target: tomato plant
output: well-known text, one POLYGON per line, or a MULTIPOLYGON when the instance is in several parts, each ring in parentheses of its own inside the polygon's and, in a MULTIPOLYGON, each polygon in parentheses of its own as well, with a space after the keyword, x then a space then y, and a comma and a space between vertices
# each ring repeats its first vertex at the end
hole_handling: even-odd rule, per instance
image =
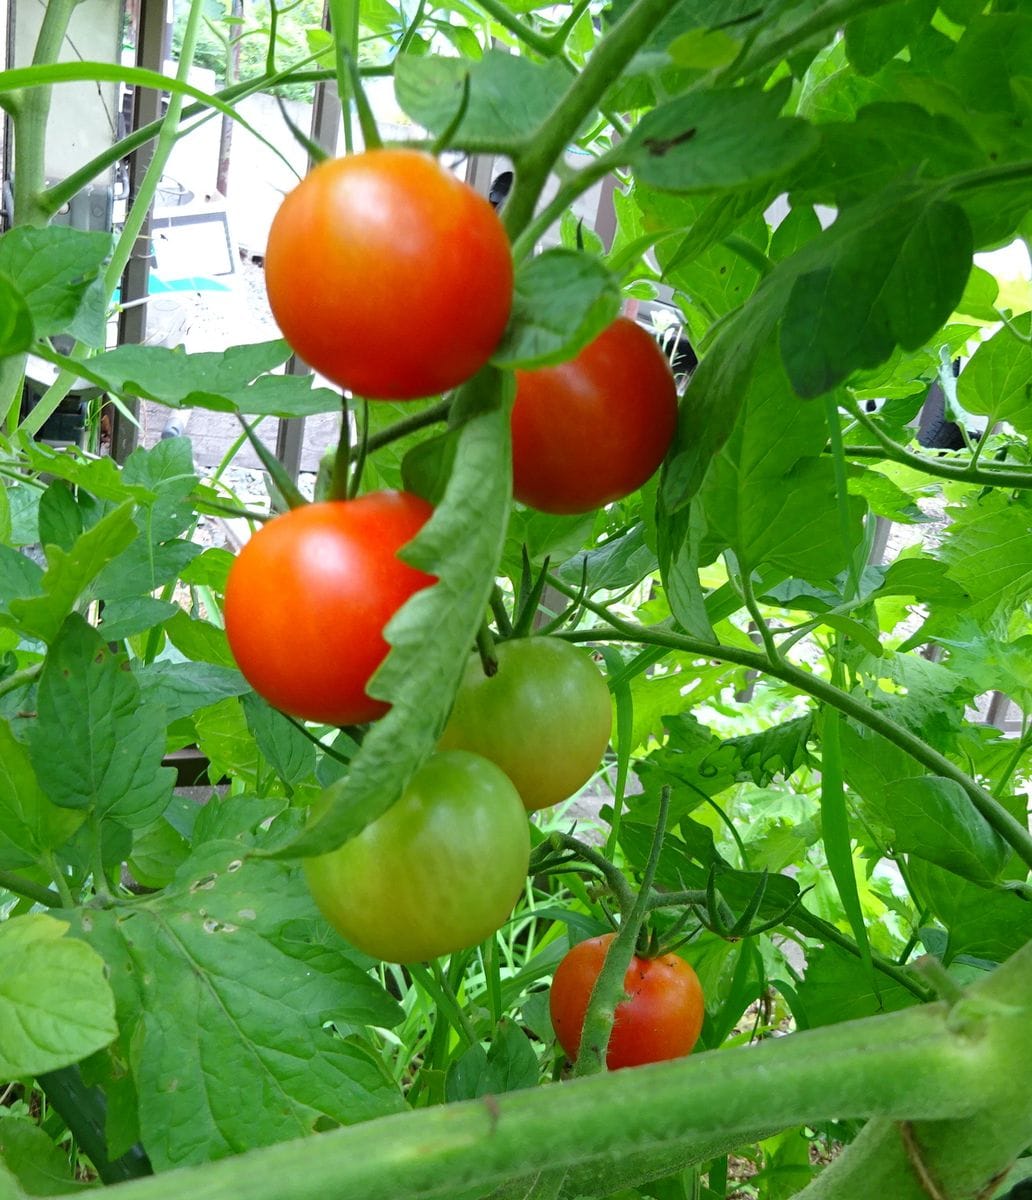
POLYGON ((348 501, 330 501, 298 507, 269 521, 249 540, 233 564, 227 581, 224 612, 227 637, 236 661, 251 685, 276 708, 304 719, 344 725, 369 721, 385 714, 388 705, 367 695, 366 684, 389 650, 382 632, 388 621, 412 594, 434 582, 433 577, 401 561, 396 552, 414 537, 430 515, 430 506, 420 498, 404 492, 379 492, 348 501))
POLYGON ((504 641, 497 646, 497 672, 488 677, 478 654, 471 657, 440 743, 442 747, 462 748, 483 755, 502 768, 516 786, 527 809, 533 811, 566 799, 584 785, 596 770, 609 741, 612 721, 610 695, 604 680, 587 652, 557 638, 533 637, 504 641))
POLYGON ((497 767, 476 755, 461 751, 446 751, 429 758, 388 812, 333 852, 304 860, 305 875, 315 900, 331 924, 354 946, 382 960, 401 963, 419 962, 474 945, 493 933, 507 918, 523 886, 528 868, 530 842, 527 818, 513 785, 497 767))
POLYGON ((512 413, 514 495, 524 503, 547 513, 566 514, 585 512, 629 495, 647 481, 659 466, 671 442, 677 422, 677 396, 671 366, 654 339, 638 323, 620 316, 572 359, 556 366, 516 372, 516 397, 512 413))
POLYGON ((319 373, 365 398, 406 399, 431 395, 452 388, 474 374, 488 360, 506 325, 512 301, 513 268, 505 231, 487 200, 422 151, 384 149, 351 155, 319 164, 284 200, 270 229, 265 265, 268 298, 279 326, 295 351, 319 373))
MULTIPOLYGON (((704 996, 695 970, 675 953, 653 958, 633 956, 623 981, 627 998, 617 1005, 606 1061, 610 1070, 682 1057, 690 1053, 700 1034, 704 1015, 704 996)), ((550 1015, 557 1039, 569 1058, 577 1058, 585 1016, 593 989, 615 934, 607 934, 585 940, 572 947, 556 969, 549 996, 550 1015)))

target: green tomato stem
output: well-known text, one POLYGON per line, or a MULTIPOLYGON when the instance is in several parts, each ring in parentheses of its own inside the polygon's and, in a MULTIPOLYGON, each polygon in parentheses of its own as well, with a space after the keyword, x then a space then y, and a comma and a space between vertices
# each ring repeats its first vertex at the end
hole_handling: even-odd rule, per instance
MULTIPOLYGON (((1032 834, 994 797, 950 760, 899 724, 848 693, 786 661, 772 662, 767 655, 702 640, 667 630, 647 629, 618 617, 600 605, 584 600, 584 607, 607 622, 612 632, 599 628, 561 632, 557 635, 574 642, 593 642, 616 639, 669 648, 708 659, 734 663, 770 675, 827 704, 883 736, 933 773, 958 783, 981 814, 1026 864, 1032 867, 1032 834)), ((572 595, 572 589, 553 575, 549 582, 564 594, 572 595)))
MULTIPOLYGON (((543 1170, 567 1169, 567 1194, 598 1194, 711 1159, 766 1132, 833 1118, 913 1122, 927 1167, 941 1176, 941 1162, 972 1155, 984 1169, 992 1158, 1032 1138, 1026 1081, 1032 1071, 1032 1044, 1027 1036, 1032 988, 1031 945, 972 987, 958 1005, 933 1004, 766 1041, 756 1046, 704 1052, 684 1059, 385 1118, 120 1185, 114 1200, 226 1200, 245 1195, 252 1200, 324 1200, 327 1195, 359 1195, 365 1200, 413 1200, 417 1197, 473 1195, 524 1196, 543 1170)), ((911 1200, 913 1185, 907 1191, 884 1188, 880 1195, 911 1200)), ((868 1194, 838 1190, 836 1200, 868 1194)))
POLYGON ((636 950, 641 931, 650 909, 651 890, 658 866, 668 819, 671 793, 669 787, 664 787, 660 795, 656 825, 649 856, 641 882, 641 887, 630 908, 626 907, 627 891, 621 898, 621 925, 607 952, 605 960, 593 987, 582 1029, 578 1054, 573 1073, 575 1077, 598 1073, 604 1069, 617 1006, 624 998, 624 979, 636 950))
POLYGON ((0 870, 0 889, 5 890, 48 908, 61 908, 65 906, 62 896, 56 891, 26 878, 14 872, 6 870, 0 870))

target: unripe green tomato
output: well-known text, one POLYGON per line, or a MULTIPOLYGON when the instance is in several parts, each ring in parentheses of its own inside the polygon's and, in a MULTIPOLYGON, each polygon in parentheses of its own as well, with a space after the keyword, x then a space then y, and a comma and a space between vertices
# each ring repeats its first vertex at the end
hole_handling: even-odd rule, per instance
POLYGON ((435 754, 420 768, 397 803, 355 837, 328 854, 303 860, 303 869, 314 900, 329 922, 355 947, 383 961, 416 963, 478 944, 506 921, 524 885, 529 864, 530 842, 528 822, 518 794, 505 774, 485 759, 459 750, 435 754))
POLYGON ((480 754, 501 768, 513 782, 529 812, 560 802, 577 792, 594 774, 610 740, 612 718, 610 695, 605 680, 586 651, 558 638, 534 637, 501 642, 497 647, 498 671, 486 677, 479 655, 472 655, 439 746, 443 748, 460 748, 480 754))

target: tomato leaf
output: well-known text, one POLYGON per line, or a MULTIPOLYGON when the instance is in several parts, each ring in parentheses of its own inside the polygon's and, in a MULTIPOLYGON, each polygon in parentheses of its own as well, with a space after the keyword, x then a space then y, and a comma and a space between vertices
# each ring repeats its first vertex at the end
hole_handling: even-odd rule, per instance
POLYGON ((20 629, 48 643, 52 640, 78 600, 90 589, 106 565, 128 547, 137 536, 130 504, 124 504, 109 513, 78 538, 68 553, 52 545, 47 552, 48 565, 42 579, 43 596, 10 600, 8 608, 20 629))
POLYGON ((778 115, 788 99, 789 81, 785 80, 767 91, 744 88, 689 93, 647 113, 621 146, 621 154, 641 181, 661 189, 682 192, 699 192, 746 187, 778 177, 817 148, 818 136, 807 123, 793 117, 783 118, 778 115))
POLYGON ((329 808, 316 824, 277 853, 291 856, 323 853, 343 843, 389 809, 438 740, 487 606, 503 546, 511 494, 508 403, 501 403, 503 377, 488 369, 467 384, 460 395, 468 415, 462 424, 454 468, 442 500, 425 527, 401 554, 406 561, 437 577, 438 583, 415 594, 389 622, 384 633, 393 649, 367 686, 369 694, 392 703, 390 711, 369 729, 346 777, 325 790, 329 808))
POLYGON ((400 1110, 401 1096, 374 1056, 324 1026, 327 1021, 393 1027, 402 1016, 399 1007, 367 973, 366 964, 325 928, 295 868, 282 863, 244 859, 239 841, 210 842, 182 866, 169 889, 137 907, 128 921, 112 912, 81 913, 76 934, 102 954, 112 975, 118 977, 116 999, 118 1018, 139 1098, 141 1137, 156 1169, 215 1158, 246 1147, 271 1144, 312 1131, 317 1122, 352 1123, 400 1110), (139 959, 149 964, 146 972, 135 969, 139 959))
POLYGON ((83 821, 85 814, 58 807, 43 792, 35 775, 27 749, 15 738, 7 721, 0 721, 0 868, 8 869, 29 866, 40 861, 48 853, 63 845, 83 821))
POLYGON ((825 947, 809 954, 806 975, 798 990, 798 999, 803 1008, 807 1025, 811 1028, 872 1015, 882 1011, 895 1011, 915 1003, 917 999, 902 986, 877 973, 870 973, 859 960, 834 947, 825 947))
POLYGON ((781 325, 780 344, 786 370, 797 393, 804 397, 821 396, 858 369, 875 367, 887 359, 897 345, 914 351, 933 335, 955 308, 963 292, 971 266, 972 236, 967 217, 957 205, 938 198, 933 190, 903 184, 841 213, 835 223, 785 264, 793 266, 795 274, 781 325))
POLYGON ((25 300, 7 275, 0 272, 0 358, 16 355, 28 350, 35 339, 35 331, 30 311, 25 300))
POLYGON ((0 273, 13 281, 29 312, 37 335, 44 336, 64 331, 74 317, 90 284, 96 277, 111 251, 112 241, 109 234, 85 232, 63 226, 40 228, 19 226, 0 237, 0 273))
POLYGON ((1032 331, 1032 316, 1026 314, 1014 322, 1015 330, 1004 326, 990 339, 979 346, 959 378, 957 388, 959 402, 966 411, 990 416, 990 422, 1007 421, 1026 436, 1032 435, 1032 343, 1022 340, 1014 331, 1027 337, 1032 331))
POLYGON ((0 1020, 5 1031, 0 1053, 0 1074, 9 1079, 32 1076, 74 1063, 108 1044, 118 1033, 111 990, 102 958, 80 941, 68 936, 68 924, 40 913, 17 917, 0 927, 0 977, 5 981, 0 999, 0 1020))
POLYGON ((993 886, 1009 854, 1008 847, 973 806, 958 784, 948 779, 926 776, 892 781, 887 787, 866 793, 864 807, 866 818, 887 832, 886 842, 896 851, 917 855, 983 887, 993 886))
POLYGON ((545 252, 520 265, 516 273, 512 316, 503 339, 492 357, 493 364, 506 369, 538 367, 557 364, 573 357, 609 325, 620 310, 620 293, 615 279, 599 261, 584 253, 558 247, 545 252))
POLYGON ((850 62, 862 75, 872 75, 899 53, 913 37, 925 29, 936 9, 936 0, 901 0, 870 12, 862 13, 847 22, 845 28, 845 49, 850 62))
POLYGON ((37 722, 30 727, 29 749, 37 777, 49 798, 63 807, 88 810, 115 819, 130 827, 140 827, 153 821, 168 806, 176 773, 161 766, 165 745, 165 713, 156 705, 142 704, 138 683, 97 633, 75 613, 64 624, 48 655, 39 683, 37 722), (62 754, 54 755, 53 746, 61 744, 62 754))
MULTIPOLYGON (((776 355, 770 347, 765 351, 747 392, 745 407, 731 436, 713 460, 697 500, 706 520, 706 534, 701 551, 701 562, 708 563, 729 546, 747 570, 769 563, 797 575, 832 579, 846 564, 849 547, 843 544, 836 501, 837 493, 834 464, 822 453, 828 431, 820 408, 798 402, 786 404, 787 383, 776 355)), ((860 541, 863 502, 854 497, 849 499, 850 547, 860 541)))
POLYGON ((540 64, 492 48, 477 63, 453 57, 401 55, 394 65, 395 92, 400 105, 409 116, 437 136, 447 131, 460 110, 467 76, 469 80, 468 103, 460 125, 449 140, 453 147, 475 151, 485 146, 494 149, 518 142, 535 132, 569 88, 570 76, 557 60, 540 64))
POLYGON ((1000 963, 1032 938, 1032 905, 1011 892, 993 892, 961 878, 954 873, 916 856, 910 856, 908 873, 915 898, 922 907, 926 907, 949 932, 947 950, 942 959, 948 963, 961 954, 1000 963))
POLYGON ((152 346, 122 345, 89 361, 82 373, 116 394, 153 400, 172 408, 200 408, 258 416, 296 417, 340 411, 340 395, 327 388, 313 388, 310 375, 267 374, 286 360, 291 352, 286 342, 278 340, 229 348, 224 351, 186 354, 183 350, 152 346))

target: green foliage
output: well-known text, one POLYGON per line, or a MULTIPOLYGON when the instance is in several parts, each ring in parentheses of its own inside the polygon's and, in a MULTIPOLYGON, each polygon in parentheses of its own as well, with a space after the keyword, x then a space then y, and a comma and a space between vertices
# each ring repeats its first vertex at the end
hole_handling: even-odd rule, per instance
MULTIPOLYGON (((514 245, 513 317, 487 368, 451 395, 403 404, 345 402, 347 483, 360 491, 405 486, 431 498, 435 513, 402 556, 436 577, 386 624, 390 653, 368 686, 391 709, 371 726, 338 730, 285 717, 254 692, 235 666, 220 607, 233 555, 197 541, 200 513, 252 517, 196 473, 185 438, 114 459, 32 440, 17 424, 25 352, 92 383, 113 400, 279 419, 341 412, 342 396, 282 369, 291 349, 281 340, 202 353, 106 343, 110 280, 133 242, 42 223, 58 203, 20 157, 14 227, 0 236, 0 1198, 69 1193, 93 1173, 134 1196, 180 1197, 186 1164, 203 1194, 499 1197, 714 1197, 729 1194, 728 1154, 751 1161, 757 1198, 987 1195, 1032 1139, 1027 1097, 1032 765, 1031 325, 1029 285, 973 257, 1032 231, 1032 18, 1013 2, 617 0, 610 4, 333 3, 329 31, 309 4, 248 7, 240 24, 221 2, 177 10, 177 46, 198 14, 211 21, 194 59, 223 78, 237 37, 242 75, 258 89, 310 89, 312 64, 332 75, 338 46, 364 71, 392 77, 399 106, 446 151, 491 157, 515 173, 502 217, 514 245), (336 847, 385 814, 434 749, 473 645, 484 654, 515 630, 547 630, 593 648, 614 699, 613 745, 584 796, 533 817, 531 877, 509 921, 484 943, 427 966, 375 963, 340 940, 312 904, 297 860, 336 847), (685 381, 675 438, 658 477, 601 512, 552 517, 512 503, 509 419, 515 372, 568 361, 634 296, 670 305, 664 344, 685 381), (672 948, 695 966, 707 997, 700 1052, 687 1061, 567 1083, 548 1019, 548 981, 570 944, 616 920, 654 950, 672 948), (916 435, 917 416, 934 381, 963 426, 960 450, 939 452, 916 435), (616 217, 612 239, 578 216, 599 181, 616 217), (202 800, 173 788, 179 751, 199 758, 202 800), (1020 711, 1007 731, 985 724, 992 693, 1020 711), (676 339, 683 333, 700 363, 689 372, 676 339)), ((91 68, 41 65, 0 80, 17 152, 44 146, 43 89, 91 68)))

